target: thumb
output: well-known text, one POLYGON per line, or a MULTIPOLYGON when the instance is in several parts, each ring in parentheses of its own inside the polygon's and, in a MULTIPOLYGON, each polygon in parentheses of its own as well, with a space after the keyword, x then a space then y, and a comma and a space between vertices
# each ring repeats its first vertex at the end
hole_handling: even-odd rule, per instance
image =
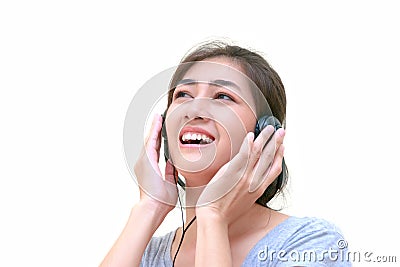
POLYGON ((243 141, 239 151, 237 155, 237 159, 240 161, 242 161, 246 162, 248 159, 250 155, 250 153, 254 138, 254 133, 252 132, 248 132, 243 141))

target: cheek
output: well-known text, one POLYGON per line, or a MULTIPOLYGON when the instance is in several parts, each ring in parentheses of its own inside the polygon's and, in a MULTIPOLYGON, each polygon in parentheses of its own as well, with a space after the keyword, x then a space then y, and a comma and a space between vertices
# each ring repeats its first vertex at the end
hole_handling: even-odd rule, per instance
POLYGON ((225 161, 232 159, 239 151, 244 139, 248 132, 252 131, 253 133, 255 126, 256 122, 255 118, 252 116, 245 120, 232 122, 230 125, 225 125, 225 127, 219 126, 218 130, 220 134, 219 143, 217 153, 218 153, 217 158, 220 157, 224 158, 225 161))
POLYGON ((253 112, 250 111, 252 110, 246 110, 242 115, 241 117, 245 128, 246 128, 247 132, 254 131, 256 124, 256 118, 253 112))
MULTIPOLYGON (((241 136, 244 138, 247 133, 250 132, 254 132, 254 131, 256 124, 256 118, 252 111, 249 109, 246 109, 242 110, 238 110, 236 114, 238 115, 236 119, 240 121, 234 122, 233 123, 235 126, 236 124, 236 129, 239 129, 239 127, 245 131, 244 136, 241 136)), ((234 129, 233 133, 235 131, 234 129)))
POLYGON ((231 125, 226 125, 226 130, 223 131, 224 138, 221 138, 222 141, 221 146, 221 150, 225 151, 225 153, 229 153, 231 158, 237 154, 242 144, 244 139, 248 132, 254 132, 255 127, 256 123, 256 119, 252 112, 248 110, 242 110, 235 113, 237 114, 236 121, 232 121, 231 125))

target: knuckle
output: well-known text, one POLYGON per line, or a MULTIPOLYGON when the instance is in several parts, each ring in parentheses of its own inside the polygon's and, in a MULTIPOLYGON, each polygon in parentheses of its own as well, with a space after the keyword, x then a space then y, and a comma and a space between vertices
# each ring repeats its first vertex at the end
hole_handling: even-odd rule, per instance
POLYGON ((261 147, 257 146, 255 146, 252 151, 252 156, 255 157, 259 158, 261 154, 262 150, 261 147))
POLYGON ((238 152, 237 156, 239 159, 240 160, 244 160, 248 158, 248 154, 247 151, 244 151, 242 150, 238 152))
MULTIPOLYGON (((260 196, 264 193, 265 189, 265 186, 259 186, 257 189, 256 193, 259 197, 260 196)), ((265 179, 262 181, 265 182, 265 179)))
POLYGON ((249 175, 250 176, 243 177, 246 179, 243 179, 244 186, 247 188, 250 188, 251 186, 254 182, 254 180, 255 178, 249 175))
POLYGON ((266 159, 270 159, 273 158, 274 154, 275 154, 273 150, 274 149, 266 149, 265 153, 264 151, 264 156, 266 159))

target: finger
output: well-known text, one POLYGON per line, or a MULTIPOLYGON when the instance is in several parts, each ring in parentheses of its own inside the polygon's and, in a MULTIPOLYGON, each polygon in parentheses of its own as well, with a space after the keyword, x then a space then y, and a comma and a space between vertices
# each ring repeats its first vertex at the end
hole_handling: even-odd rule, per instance
POLYGON ((268 126, 264 128, 256 139, 254 143, 255 143, 255 146, 260 147, 261 147, 262 150, 269 142, 270 144, 271 139, 275 132, 275 128, 271 125, 268 125, 268 126))
POLYGON ((265 170, 269 169, 273 160, 273 156, 270 154, 265 155, 265 153, 264 152, 264 156, 260 158, 255 167, 251 176, 250 174, 251 180, 249 187, 249 191, 250 193, 254 192, 264 183, 265 179, 265 174, 264 176, 265 170))
POLYGON ((159 114, 155 114, 153 119, 151 127, 149 133, 148 137, 146 139, 146 144, 145 142, 146 147, 150 148, 154 148, 156 149, 160 146, 161 142, 160 137, 162 125, 162 118, 159 114))
POLYGON ((282 171, 283 166, 282 168, 284 153, 285 146, 282 144, 279 148, 275 155, 275 157, 272 164, 269 169, 268 168, 264 175, 265 179, 265 181, 263 182, 270 180, 270 181, 268 184, 268 185, 274 181, 280 174, 282 171))
POLYGON ((268 169, 266 173, 263 177, 264 177, 262 183, 251 193, 255 192, 258 196, 261 196, 265 191, 268 187, 268 186, 272 184, 282 171, 283 158, 284 152, 284 145, 281 145, 278 150, 277 149, 276 155, 272 164, 268 169))
POLYGON ((265 176, 265 171, 269 169, 275 156, 276 152, 282 144, 284 139, 285 134, 285 130, 283 129, 278 129, 272 137, 270 142, 267 143, 260 158, 260 162, 268 163, 266 164, 258 164, 257 169, 256 167, 257 175, 265 176))
POLYGON ((266 159, 271 159, 271 155, 273 159, 276 152, 279 148, 280 146, 283 142, 285 134, 285 130, 281 128, 276 131, 270 139, 270 141, 266 144, 260 157, 260 158, 263 157, 266 159))
POLYGON ((259 135, 255 140, 253 146, 251 150, 251 154, 249 159, 248 170, 249 170, 248 175, 251 172, 261 156, 262 153, 265 146, 268 142, 273 134, 274 130, 274 128, 270 125, 265 128, 262 131, 259 135))
POLYGON ((153 118, 152 124, 145 142, 144 146, 142 150, 142 154, 146 155, 146 156, 151 163, 153 167, 158 169, 159 156, 161 144, 161 137, 162 119, 160 115, 159 114, 155 114, 153 118))
POLYGON ((274 127, 270 125, 266 126, 268 127, 265 127, 254 141, 249 158, 248 163, 247 169, 245 174, 248 179, 252 179, 254 171, 259 160, 263 152, 264 147, 265 145, 270 139, 274 132, 274 127))
POLYGON ((280 148, 279 147, 283 142, 286 132, 283 128, 278 129, 275 133, 276 137, 276 149, 280 148))
POLYGON ((145 142, 146 144, 151 141, 154 137, 155 133, 157 133, 158 128, 161 129, 162 123, 162 117, 158 114, 154 114, 150 128, 148 134, 145 139, 145 142))
POLYGON ((253 170, 253 174, 251 175, 252 179, 249 187, 249 192, 253 192, 257 190, 265 180, 271 167, 273 163, 276 152, 276 149, 280 147, 282 143, 285 134, 284 130, 279 129, 272 137, 263 150, 260 157, 253 170))
POLYGON ((247 164, 243 164, 244 162, 247 163, 249 159, 253 144, 254 134, 253 132, 248 132, 243 141, 239 151, 232 161, 233 165, 239 168, 246 167, 247 164))

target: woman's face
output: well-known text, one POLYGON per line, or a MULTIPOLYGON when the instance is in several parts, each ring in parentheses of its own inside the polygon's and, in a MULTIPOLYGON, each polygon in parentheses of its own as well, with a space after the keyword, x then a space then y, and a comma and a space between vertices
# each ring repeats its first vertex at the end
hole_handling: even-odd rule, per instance
POLYGON ((181 175, 185 177, 187 186, 201 186, 207 184, 210 180, 221 167, 236 155, 247 133, 254 130, 256 122, 254 95, 250 86, 251 82, 239 65, 227 57, 216 57, 195 63, 185 74, 181 81, 179 81, 173 94, 173 99, 167 113, 166 120, 166 127, 168 138, 168 144, 171 160, 181 175))

